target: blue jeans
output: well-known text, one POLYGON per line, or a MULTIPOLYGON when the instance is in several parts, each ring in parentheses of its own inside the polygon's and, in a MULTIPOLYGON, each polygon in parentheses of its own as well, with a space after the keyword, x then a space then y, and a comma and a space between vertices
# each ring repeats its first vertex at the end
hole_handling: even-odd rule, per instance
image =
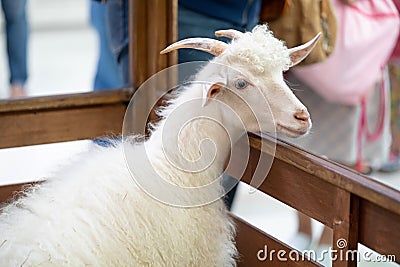
POLYGON ((96 30, 98 34, 99 54, 96 73, 94 83, 93 89, 98 90, 115 88, 119 88, 124 85, 122 79, 122 74, 118 65, 116 56, 114 54, 111 49, 111 45, 109 33, 107 26, 106 6, 99 2, 90 0, 90 20, 92 25, 96 30))
POLYGON ((1 0, 1 4, 5 19, 7 52, 10 72, 10 84, 16 84, 25 85, 27 78, 27 53, 28 31, 28 25, 26 17, 26 0, 1 0))
POLYGON ((121 71, 124 85, 129 85, 130 81, 129 60, 129 9, 128 0, 107 0, 106 5, 107 10, 106 11, 107 20, 111 46, 112 51, 116 57, 121 71))
MULTIPOLYGON (((109 39, 109 47, 113 55, 116 59, 119 73, 122 74, 122 86, 129 86, 130 82, 129 73, 130 75, 129 66, 129 13, 128 0, 107 0, 105 7, 105 18, 103 21, 107 22, 105 26, 109 39)), ((121 141, 121 137, 114 137, 110 138, 102 138, 93 140, 95 144, 105 147, 111 146, 115 146, 115 142, 121 141)))
MULTIPOLYGON (((256 23, 242 27, 229 22, 207 16, 196 12, 179 5, 178 8, 178 23, 179 27, 178 36, 178 40, 191 37, 205 37, 222 40, 223 41, 228 41, 228 38, 216 38, 214 34, 216 30, 225 29, 235 29, 241 31, 251 30, 254 26, 258 25, 256 23)), ((202 51, 191 49, 179 49, 178 52, 179 63, 194 61, 207 61, 214 57, 210 54, 202 51)))

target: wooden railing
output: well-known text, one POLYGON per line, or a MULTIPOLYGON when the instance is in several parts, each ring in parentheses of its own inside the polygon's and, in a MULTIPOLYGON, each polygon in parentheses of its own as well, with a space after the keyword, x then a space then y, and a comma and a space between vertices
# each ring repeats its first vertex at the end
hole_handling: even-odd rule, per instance
MULTIPOLYGON (((400 192, 381 183, 361 175, 334 162, 316 156, 282 141, 266 136, 262 138, 257 135, 251 134, 250 139, 251 149, 249 165, 241 181, 249 183, 255 169, 260 153, 270 153, 269 149, 261 152, 261 142, 265 142, 265 148, 272 143, 277 142, 274 162, 267 177, 258 189, 267 194, 333 229, 333 249, 339 251, 345 255, 348 250, 357 250, 358 242, 384 255, 394 255, 397 262, 400 263, 400 192), (336 241, 343 238, 347 243, 345 248, 337 247, 336 241)), ((262 232, 251 230, 254 235, 248 234, 249 226, 240 222, 238 233, 238 242, 239 250, 245 255, 243 259, 243 266, 264 266, 256 257, 258 251, 266 244, 279 244, 278 248, 285 245, 268 236, 262 237, 262 232)), ((342 260, 333 261, 333 266, 356 266, 358 261, 342 260)), ((272 266, 283 266, 286 262, 275 262, 272 266)), ((304 262, 299 266, 304 266, 304 262)))
POLYGON ((107 90, 88 93, 68 95, 58 95, 15 100, 0 101, 0 148, 23 146, 92 138, 96 136, 119 134, 126 108, 133 92, 133 89, 122 89, 120 90, 107 90))
MULTIPOLYGON (((268 176, 258 189, 274 198, 319 221, 333 229, 334 240, 342 238, 347 241, 347 246, 341 251, 355 250, 359 242, 384 255, 395 255, 397 262, 400 262, 400 192, 345 168, 335 163, 309 153, 282 141, 266 136, 250 135, 250 160, 241 181, 249 183, 261 153, 272 153, 267 149, 262 152, 262 147, 269 147, 276 141, 275 158, 268 176), (263 141, 266 146, 260 146, 263 141)), ((133 91, 131 88, 107 91, 69 95, 33 98, 24 100, 0 101, 0 148, 4 148, 98 137, 110 134, 120 134, 124 113, 133 91)), ((234 217, 237 225, 237 245, 240 252, 239 266, 264 266, 267 263, 257 260, 257 252, 266 245, 271 249, 290 251, 291 248, 239 218, 234 217)), ((308 260, 282 262, 275 258, 269 266, 281 266, 289 264, 296 266, 320 266, 316 263, 308 260)), ((4 202, 23 185, 0 186, 0 202, 4 202)), ((356 261, 335 261, 332 266, 356 266, 356 261)), ((333 248, 338 249, 334 241, 333 248)))

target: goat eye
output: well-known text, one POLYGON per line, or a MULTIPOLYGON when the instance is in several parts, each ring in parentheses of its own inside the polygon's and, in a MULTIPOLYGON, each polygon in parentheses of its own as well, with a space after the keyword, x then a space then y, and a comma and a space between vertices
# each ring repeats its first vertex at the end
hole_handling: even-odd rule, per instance
POLYGON ((238 79, 235 83, 235 87, 238 89, 243 89, 247 87, 248 86, 248 82, 243 79, 238 79))

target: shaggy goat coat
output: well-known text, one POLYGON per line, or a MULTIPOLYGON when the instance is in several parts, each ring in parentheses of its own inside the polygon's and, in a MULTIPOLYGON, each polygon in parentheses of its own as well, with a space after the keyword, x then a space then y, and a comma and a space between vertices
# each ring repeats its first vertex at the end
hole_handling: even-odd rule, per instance
MULTIPOLYGON (((22 197, 2 209, 0 216, 0 266, 82 266, 86 265, 99 266, 234 266, 236 250, 233 240, 234 228, 228 216, 223 201, 219 200, 201 207, 187 208, 175 207, 164 204, 150 197, 139 188, 130 174, 151 175, 139 163, 136 170, 129 170, 124 159, 123 144, 119 144, 114 147, 97 148, 82 156, 73 164, 48 181, 27 190, 22 197)), ((162 152, 159 136, 162 126, 144 143, 133 143, 126 152, 134 156, 139 147, 146 145, 151 162, 156 170, 175 184, 184 186, 206 184, 213 177, 218 177, 222 171, 223 163, 222 158, 206 171, 195 176, 191 176, 172 167, 162 152)), ((208 130, 207 121, 196 121, 182 133, 185 137, 181 139, 186 150, 198 154, 197 142, 207 137, 215 140, 224 136, 217 130, 208 130)), ((190 88, 182 93, 181 98, 201 97, 201 91, 190 88)), ((188 196, 181 197, 204 198, 207 202, 208 196, 188 196)), ((218 191, 223 190, 219 186, 212 189, 218 191)), ((223 147, 227 141, 219 140, 223 147)), ((145 155, 136 155, 137 159, 145 155)))
MULTIPOLYGON (((155 171, 173 184, 186 187, 208 185, 222 173, 224 164, 230 150, 230 141, 223 127, 217 127, 208 120, 199 119, 189 123, 180 134, 178 145, 184 157, 189 160, 195 160, 199 157, 212 158, 217 150, 216 158, 207 169, 197 173, 186 172, 174 167, 164 154, 161 137, 162 131, 169 132, 175 125, 168 126, 163 120, 155 129, 148 141, 118 144, 114 147, 100 148, 83 155, 57 175, 57 177, 26 190, 21 197, 1 210, 0 219, 0 266, 187 266, 235 266, 236 249, 233 241, 234 229, 221 199, 210 202, 210 196, 217 195, 223 190, 219 183, 215 183, 207 192, 197 195, 188 194, 179 196, 183 199, 194 199, 199 203, 210 203, 199 207, 182 208, 164 204, 145 193, 132 178, 140 176, 151 180, 154 173, 139 163, 145 156, 142 152, 144 147, 155 171), (199 144, 206 139, 214 140, 214 149, 199 150, 199 144), (135 159, 137 163, 128 168, 123 155, 129 155, 129 159, 135 159)), ((288 49, 280 41, 275 40, 265 26, 256 28, 252 33, 246 33, 243 38, 233 41, 227 50, 213 61, 241 67, 265 76, 271 68, 278 74, 290 64, 288 49)), ((173 100, 171 106, 164 110, 164 116, 184 102, 193 99, 202 99, 204 93, 201 86, 192 85, 182 91, 177 99, 173 100)), ((186 112, 205 110, 215 115, 223 126, 234 129, 231 120, 225 121, 214 101, 205 107, 199 106, 187 108, 186 112)), ((207 74, 207 65, 200 73, 207 74)), ((232 136, 234 140, 240 136, 232 136)))

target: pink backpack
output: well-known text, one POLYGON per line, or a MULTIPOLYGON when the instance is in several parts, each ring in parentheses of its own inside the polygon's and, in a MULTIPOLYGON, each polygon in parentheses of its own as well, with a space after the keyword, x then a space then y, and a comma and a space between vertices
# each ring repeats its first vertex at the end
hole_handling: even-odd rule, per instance
POLYGON ((350 5, 343 5, 340 0, 332 0, 338 23, 337 37, 335 50, 326 61, 311 65, 297 67, 292 71, 302 80, 309 85, 323 97, 330 102, 353 105, 360 103, 363 97, 368 96, 372 89, 374 84, 378 81, 382 68, 386 63, 390 56, 396 43, 399 32, 400 21, 399 20, 399 14, 392 0, 360 0, 350 5))

